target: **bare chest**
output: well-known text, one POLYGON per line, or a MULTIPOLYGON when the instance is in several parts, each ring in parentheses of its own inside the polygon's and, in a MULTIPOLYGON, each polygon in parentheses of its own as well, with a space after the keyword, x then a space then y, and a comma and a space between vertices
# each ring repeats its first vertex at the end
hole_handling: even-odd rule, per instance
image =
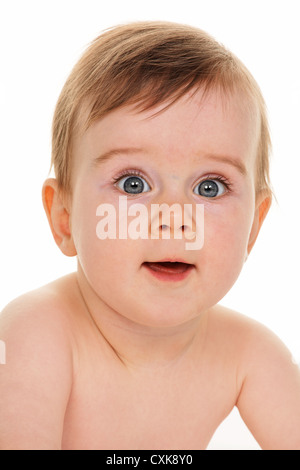
POLYGON ((167 372, 163 374, 150 374, 137 378, 111 372, 78 377, 71 396, 66 414, 63 441, 63 449, 131 449, 205 449, 217 428, 235 404, 236 392, 234 380, 228 375, 213 373, 174 374, 167 372))

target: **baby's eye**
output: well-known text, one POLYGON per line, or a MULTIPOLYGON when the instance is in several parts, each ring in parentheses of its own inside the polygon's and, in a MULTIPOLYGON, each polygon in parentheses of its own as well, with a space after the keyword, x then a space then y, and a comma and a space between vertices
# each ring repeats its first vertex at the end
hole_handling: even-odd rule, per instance
POLYGON ((227 188, 225 184, 216 179, 207 179, 197 184, 194 190, 195 193, 201 196, 212 198, 217 198, 215 197, 220 196, 225 193, 227 188))
POLYGON ((116 185, 125 192, 129 194, 141 194, 139 193, 150 191, 151 188, 149 186, 145 179, 140 176, 137 176, 133 175, 131 176, 127 176, 123 177, 117 181, 116 185))

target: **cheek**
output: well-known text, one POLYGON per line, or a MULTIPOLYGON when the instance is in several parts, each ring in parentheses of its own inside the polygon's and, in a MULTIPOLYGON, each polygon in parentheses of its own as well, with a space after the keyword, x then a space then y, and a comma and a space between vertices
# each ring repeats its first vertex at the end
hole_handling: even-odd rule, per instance
POLYGON ((205 225, 204 244, 202 256, 210 268, 215 282, 219 281, 221 283, 232 285, 237 278, 242 268, 246 258, 248 242, 252 224, 252 212, 250 207, 241 207, 239 206, 228 211, 218 211, 212 214, 207 212, 205 219, 205 225))
POLYGON ((94 245, 96 241, 96 212, 95 205, 92 203, 78 198, 74 200, 72 207, 71 224, 70 222, 72 235, 79 259, 84 250, 92 251, 94 245))
POLYGON ((86 277, 94 289, 97 293, 105 291, 111 288, 115 288, 116 284, 125 282, 125 270, 124 259, 126 259, 126 253, 121 245, 115 240, 100 240, 96 238, 89 245, 83 246, 79 254, 78 259, 84 272, 86 277))
POLYGON ((99 221, 104 219, 97 216, 97 208, 99 204, 89 201, 89 204, 79 203, 72 219, 72 233, 77 253, 78 260, 85 275, 96 292, 103 292, 115 289, 116 284, 120 284, 125 285, 128 281, 128 277, 131 273, 133 257, 133 253, 138 257, 136 241, 113 239, 99 239, 97 232, 97 226, 99 221), (134 250, 131 244, 134 243, 134 250))

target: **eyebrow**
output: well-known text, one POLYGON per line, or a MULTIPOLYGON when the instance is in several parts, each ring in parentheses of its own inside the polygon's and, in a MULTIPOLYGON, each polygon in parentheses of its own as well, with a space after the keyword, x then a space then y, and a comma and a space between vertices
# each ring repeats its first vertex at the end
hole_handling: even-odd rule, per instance
MULTIPOLYGON (((144 149, 135 147, 128 147, 124 148, 118 148, 112 149, 106 152, 95 158, 93 162, 96 166, 100 165, 111 159, 116 156, 143 153, 148 152, 144 149)), ((247 169, 243 162, 231 156, 225 155, 210 154, 206 154, 202 157, 205 159, 209 159, 213 160, 233 166, 241 175, 245 176, 247 173, 247 169)))
POLYGON ((221 155, 209 154, 204 156, 206 157, 205 158, 211 159, 219 162, 228 164, 232 166, 236 169, 237 169, 240 174, 244 176, 248 173, 246 167, 243 162, 240 161, 240 160, 230 156, 225 155, 221 155))
POLYGON ((116 156, 122 155, 135 154, 143 152, 145 152, 145 150, 141 148, 131 147, 127 147, 129 148, 118 148, 110 150, 106 152, 95 158, 93 162, 96 166, 100 164, 104 163, 109 160, 116 156))

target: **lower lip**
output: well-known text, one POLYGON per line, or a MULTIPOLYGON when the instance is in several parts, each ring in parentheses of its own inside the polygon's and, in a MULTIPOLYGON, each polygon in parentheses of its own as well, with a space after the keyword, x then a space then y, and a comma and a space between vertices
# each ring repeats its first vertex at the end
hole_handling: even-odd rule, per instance
POLYGON ((161 281, 176 282, 182 281, 182 280, 186 279, 194 268, 195 267, 191 265, 186 268, 183 270, 178 272, 165 269, 161 268, 157 266, 153 269, 147 264, 143 264, 142 266, 147 269, 147 270, 152 276, 161 281))

